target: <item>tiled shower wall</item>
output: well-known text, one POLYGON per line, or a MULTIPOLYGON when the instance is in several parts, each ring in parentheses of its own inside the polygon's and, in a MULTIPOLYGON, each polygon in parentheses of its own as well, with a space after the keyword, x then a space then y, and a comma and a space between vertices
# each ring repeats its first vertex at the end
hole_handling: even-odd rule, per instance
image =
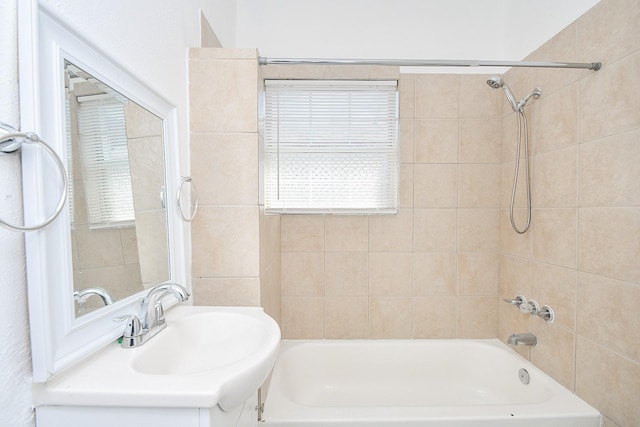
MULTIPOLYGON (((539 346, 522 354, 602 412, 607 426, 640 426, 640 256, 639 162, 640 158, 640 29, 640 3, 635 0, 604 0, 530 56, 529 60, 602 61, 605 66, 598 72, 572 70, 514 69, 504 77, 519 98, 539 85, 544 95, 527 107, 531 138, 533 202, 533 223, 530 232, 520 237, 510 230, 508 209, 515 154, 516 121, 500 91, 488 89, 483 75, 400 75, 401 207, 399 216, 263 216, 257 199, 259 131, 253 121, 249 130, 224 130, 206 121, 232 122, 241 111, 229 111, 251 98, 247 117, 255 117, 257 86, 252 83, 259 70, 239 78, 239 69, 192 52, 191 64, 201 60, 200 73, 191 74, 192 138, 192 172, 196 184, 211 191, 194 226, 194 294, 198 304, 270 305, 267 311, 279 319, 285 338, 435 338, 498 337, 504 341, 510 333, 531 331, 539 337, 539 346), (557 318, 553 325, 520 313, 499 299, 513 297, 517 292, 554 308, 557 318), (250 266, 250 270, 221 271, 224 264, 250 266), (231 106, 218 109, 195 103, 193 99, 231 106), (217 198, 250 195, 251 201, 217 198), (249 216, 241 216, 239 208, 251 208, 249 216), (250 181, 249 194, 241 186, 250 181)), ((376 67, 268 67, 261 71, 269 78, 398 78, 397 74, 376 67)), ((516 220, 523 225, 523 193, 516 197, 516 220)))
MULTIPOLYGON (((527 108, 531 126, 533 221, 530 232, 520 237, 511 231, 507 212, 515 155, 516 117, 506 109, 503 127, 500 297, 510 298, 519 293, 552 307, 558 316, 553 324, 521 314, 507 304, 499 303, 499 336, 503 341, 510 333, 531 331, 538 336, 539 345, 522 353, 557 380, 593 405, 608 418, 605 425, 640 426, 640 310, 640 210, 640 29, 640 3, 636 0, 604 0, 527 58, 534 61, 560 60, 585 62, 602 61, 604 67, 598 72, 570 70, 514 69, 505 74, 505 79, 519 97, 537 86, 542 88, 543 96, 527 108)), ((523 224, 523 209, 518 209, 518 224, 523 224)), ((518 192, 518 206, 523 207, 523 193, 518 192)))
POLYGON ((485 85, 486 75, 398 75, 397 71, 375 67, 329 67, 317 66, 268 68, 263 73, 271 78, 353 78, 370 79, 399 78, 400 106, 400 211, 398 215, 362 216, 283 215, 281 219, 281 292, 282 333, 285 338, 489 338, 497 336, 497 303, 499 268, 499 237, 502 110, 501 95, 485 85))

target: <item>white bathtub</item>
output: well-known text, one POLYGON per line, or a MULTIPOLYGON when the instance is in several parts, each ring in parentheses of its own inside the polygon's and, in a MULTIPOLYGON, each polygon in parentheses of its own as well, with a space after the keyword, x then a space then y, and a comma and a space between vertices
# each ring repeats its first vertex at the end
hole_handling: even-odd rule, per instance
POLYGON ((305 426, 399 426, 494 427, 498 426, 601 427, 601 418, 598 412, 498 340, 284 340, 273 373, 264 408, 263 419, 266 426, 278 427, 305 426), (521 383, 519 370, 525 368, 530 378, 529 385, 521 383))

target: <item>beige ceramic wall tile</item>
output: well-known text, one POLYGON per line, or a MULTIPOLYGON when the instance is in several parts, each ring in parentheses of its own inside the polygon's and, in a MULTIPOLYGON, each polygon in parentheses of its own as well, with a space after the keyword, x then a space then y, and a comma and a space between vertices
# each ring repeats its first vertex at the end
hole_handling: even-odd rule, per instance
MULTIPOLYGON (((516 164, 515 161, 509 161, 501 165, 501 207, 504 209, 509 209, 511 205, 511 198, 512 198, 516 164)), ((513 206, 516 208, 527 208, 526 164, 525 160, 521 157, 518 167, 518 177, 513 206)), ((534 158, 530 158, 530 173, 533 174, 533 168, 534 158)))
POLYGON ((457 199, 458 193, 458 179, 457 175, 458 165, 454 164, 414 164, 414 206, 417 208, 447 208, 456 207, 458 203, 457 199))
POLYGON ((329 215, 325 217, 325 250, 328 252, 367 252, 369 245, 369 216, 337 216, 329 215))
POLYGON ((540 208, 563 207, 577 207, 577 144, 570 147, 549 152, 536 156, 532 159, 531 174, 531 189, 535 207, 540 208))
POLYGON ((325 67, 325 74, 324 78, 327 79, 339 80, 342 79, 353 79, 368 80, 370 77, 370 70, 369 66, 355 65, 329 65, 325 67))
POLYGON ((198 210, 198 214, 192 224, 192 241, 193 247, 198 249, 193 251, 193 277, 259 277, 259 212, 257 207, 203 207, 198 210))
POLYGON ((456 264, 456 254, 448 252, 446 253, 432 253, 413 253, 413 296, 425 296, 442 295, 455 296, 457 292, 456 285, 457 281, 456 264))
POLYGON ((532 262, 531 291, 530 298, 536 300, 540 306, 545 305, 549 305, 554 311, 555 318, 554 322, 555 324, 575 331, 576 325, 577 274, 577 270, 552 265, 545 263, 532 262))
POLYGON ((414 162, 414 137, 415 133, 414 128, 415 120, 411 119, 400 118, 399 123, 399 137, 400 163, 405 164, 414 162))
POLYGON ((640 50, 604 67, 599 71, 580 81, 580 141, 584 142, 632 129, 640 127, 640 97, 636 95, 640 92, 640 79, 636 79, 637 71, 640 67, 640 50))
POLYGON ((570 390, 574 390, 575 356, 575 333, 554 324, 549 324, 538 318, 533 318, 531 322, 531 332, 537 337, 538 341, 537 345, 531 349, 531 361, 561 384, 570 390))
POLYGON ((462 119, 458 121, 459 131, 459 163, 501 163, 502 139, 502 119, 462 119))
POLYGON ((282 252, 281 257, 281 287, 283 296, 309 296, 320 297, 324 296, 324 253, 320 252, 282 252))
POLYGON ((461 95, 460 104, 460 117, 464 119, 479 119, 477 118, 485 119, 502 117, 502 101, 503 94, 496 90, 491 89, 486 83, 488 75, 465 74, 460 76, 460 91, 461 95))
POLYGON ((603 416, 603 422, 602 427, 620 427, 620 426, 611 420, 603 416))
POLYGON ((198 190, 199 206, 230 205, 256 205, 258 201, 258 138, 256 133, 209 133, 205 134, 191 133, 191 175, 198 190))
POLYGON ((458 206, 462 208, 500 208, 501 166, 498 164, 463 164, 458 166, 458 206))
POLYGON ((337 298, 326 298, 325 303, 326 316, 325 319, 325 338, 330 339, 361 339, 368 338, 369 332, 369 302, 367 297, 341 297, 337 298))
MULTIPOLYGON (((503 75, 503 79, 510 88, 515 96, 516 100, 520 100, 524 96, 532 91, 536 85, 533 79, 533 72, 534 68, 522 67, 513 67, 508 72, 503 75)), ((503 104, 503 117, 508 114, 512 114, 513 112, 512 108, 505 98, 503 104)), ((525 108, 528 118, 531 119, 530 115, 531 111, 530 104, 525 108)), ((515 117, 511 118, 515 121, 515 117)))
POLYGON ((460 209, 458 213, 458 250, 461 252, 489 252, 494 253, 500 250, 500 237, 499 233, 500 227, 500 209, 460 209))
POLYGON ((125 265, 120 265, 118 266, 87 269, 82 271, 82 281, 85 287, 100 287, 105 289, 117 300, 130 296, 125 285, 126 281, 125 270, 125 265))
POLYGON ((136 233, 142 282, 145 286, 149 284, 155 284, 167 281, 170 277, 169 266, 168 261, 169 257, 168 244, 168 238, 166 230, 166 214, 164 210, 136 212, 136 233))
POLYGON ((326 67, 324 65, 302 64, 295 64, 291 65, 279 65, 279 74, 278 78, 283 79, 314 79, 321 80, 325 78, 325 71, 326 67))
POLYGON ((531 126, 530 133, 530 153, 535 154, 549 151, 578 143, 578 84, 574 83, 557 91, 541 98, 533 104, 534 120, 529 122, 531 126))
POLYGON ((531 261, 527 259, 511 256, 502 255, 500 261, 500 270, 499 274, 500 280, 500 288, 499 292, 500 298, 506 299, 510 299, 514 298, 518 295, 522 295, 526 298, 530 298, 531 292, 531 261))
POLYGON ((636 283, 640 282, 640 264, 637 257, 640 252, 640 208, 581 208, 580 212, 579 249, 580 270, 622 280, 636 283))
POLYGON ((264 308, 265 312, 280 324, 281 324, 281 277, 280 260, 279 258, 260 276, 260 305, 264 308))
POLYGON ((377 297, 369 299, 370 330, 369 337, 381 339, 381 338, 398 339, 411 338, 413 334, 413 328, 412 324, 413 314, 412 298, 393 298, 377 297))
POLYGON ((131 139, 136 138, 154 136, 162 136, 163 132, 163 126, 162 121, 160 118, 134 102, 129 102, 125 104, 126 130, 127 138, 131 139))
POLYGON ((400 68, 396 66, 369 66, 370 79, 375 80, 399 80, 401 77, 400 68))
MULTIPOLYGON (((516 156, 517 145, 518 137, 518 123, 516 114, 511 111, 502 119, 502 147, 501 156, 503 162, 515 161, 516 156)), ((524 139, 521 139, 522 143, 521 148, 521 157, 524 157, 524 139)), ((532 118, 528 115, 528 119, 532 118)), ((529 134, 530 138, 531 134, 529 134)))
POLYGON ((248 59, 224 60, 195 60, 190 60, 189 73, 190 126, 191 132, 257 132, 257 80, 258 68, 257 61, 248 59))
POLYGON ((414 211, 414 230, 413 243, 415 252, 431 252, 456 251, 457 243, 457 211, 454 209, 416 209, 414 211))
POLYGON ((372 252, 407 252, 411 251, 412 244, 413 222, 412 210, 404 208, 399 210, 398 215, 381 215, 371 216, 369 220, 369 250, 372 252))
POLYGON ((357 252, 355 253, 325 253, 325 288, 326 296, 368 296, 368 253, 357 252))
POLYGON ((318 339, 324 337, 324 333, 325 303, 324 298, 312 297, 293 297, 283 296, 281 303, 281 330, 283 339, 318 339))
POLYGON ((229 278, 222 279, 202 278, 197 278, 193 280, 193 299, 194 305, 236 306, 260 306, 260 279, 256 278, 243 278, 239 279, 229 278))
POLYGON ((281 238, 281 215, 264 215, 264 208, 260 206, 259 224, 260 228, 260 269, 261 275, 265 272, 267 268, 277 260, 278 271, 280 267, 281 238))
POLYGON ((128 140, 128 148, 132 193, 135 211, 159 209, 163 209, 163 201, 160 195, 165 185, 164 167, 164 149, 161 136, 147 137, 128 140))
POLYGON ((412 294, 412 253, 377 253, 371 252, 369 255, 369 293, 371 296, 384 297, 410 297, 412 294))
MULTIPOLYGON (((501 251, 507 254, 525 257, 531 257, 532 252, 531 245, 531 239, 532 233, 529 231, 524 234, 519 234, 513 229, 510 218, 510 214, 508 209, 502 209, 500 216, 500 227, 501 251)), ((526 209, 516 209, 514 212, 514 219, 517 226, 520 230, 524 229, 526 222, 526 209)))
POLYGON ((320 215, 282 215, 281 220, 281 251, 324 251, 324 216, 320 215))
POLYGON ((446 74, 419 74, 415 76, 415 118, 437 119, 450 118, 457 119, 459 114, 460 84, 460 80, 459 75, 446 74))
MULTIPOLYGON (((510 335, 516 333, 530 332, 530 315, 521 313, 517 308, 507 304, 500 300, 498 303, 498 338, 506 344, 510 335)), ((527 359, 530 359, 530 346, 511 346, 512 349, 527 359)))
POLYGON ((640 20, 640 4, 634 0, 605 0, 600 2, 579 19, 579 55, 580 61, 587 62, 601 61, 606 65, 630 53, 640 49, 640 30, 637 25, 640 20))
POLYGON ((465 296, 497 296, 499 289, 499 272, 500 270, 499 255, 494 253, 459 253, 457 257, 458 291, 458 295, 465 296))
POLYGON ((597 408, 601 413, 621 426, 635 426, 640 425, 640 407, 636 399, 640 394, 640 365, 584 338, 579 336, 577 340, 576 357, 576 393, 586 401, 597 408))
POLYGON ((575 268, 577 263, 577 209, 534 209, 532 221, 533 257, 537 260, 544 261, 564 267, 575 268))
POLYGON ((118 229, 120 233, 120 237, 122 246, 123 258, 124 264, 139 264, 140 261, 138 251, 137 242, 136 231, 135 227, 123 227, 118 229))
POLYGON ((401 119, 409 119, 415 117, 415 74, 403 74, 400 75, 399 86, 399 114, 401 119))
POLYGON ((640 158, 640 130, 635 130, 581 144, 579 148, 580 206, 619 206, 640 205, 640 169, 637 165, 640 158))
POLYGON ((401 164, 400 167, 399 198, 399 208, 412 208, 414 205, 414 164, 401 164))
POLYGON ((118 229, 104 229, 90 230, 88 226, 77 226, 75 232, 78 246, 79 260, 79 267, 83 269, 122 265, 124 264, 122 246, 118 229))
POLYGON ((580 273, 578 277, 578 332, 581 336, 598 343, 639 363, 640 359, 640 312, 637 308, 640 306, 640 286, 585 273, 580 273))
MULTIPOLYGON (((578 23, 574 22, 558 33, 550 40, 544 44, 531 55, 531 61, 541 61, 560 60, 570 62, 580 62, 578 58, 578 23)), ((534 84, 542 89, 544 97, 551 94, 564 87, 578 80, 580 74, 580 70, 569 69, 535 68, 533 71, 533 78, 534 84)))
POLYGON ((454 296, 431 296, 413 298, 413 312, 414 338, 419 339, 450 339, 456 337, 457 325, 457 298, 454 296))
POLYGON ((498 300, 494 297, 458 297, 458 328, 457 337, 460 338, 478 339, 483 338, 497 338, 498 305, 498 300))
POLYGON ((125 282, 127 291, 127 295, 132 295, 145 289, 142 284, 140 268, 140 264, 129 264, 124 266, 125 276, 125 282))
POLYGON ((456 163, 458 159, 458 119, 433 119, 429 120, 421 119, 416 119, 415 126, 414 159, 416 163, 456 163))

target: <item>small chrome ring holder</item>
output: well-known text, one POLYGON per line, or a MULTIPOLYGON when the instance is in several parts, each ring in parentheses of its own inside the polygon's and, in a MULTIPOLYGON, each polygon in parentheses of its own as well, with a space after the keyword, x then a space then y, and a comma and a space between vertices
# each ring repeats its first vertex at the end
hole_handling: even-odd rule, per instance
POLYGON ((198 209, 198 195, 197 190, 193 182, 191 177, 181 177, 180 183, 177 190, 177 200, 178 208, 182 220, 186 222, 190 222, 194 219, 198 209), (193 205, 193 212, 189 215, 185 215, 182 205, 181 198, 183 186, 185 183, 189 183, 191 191, 193 195, 194 200, 193 205))
POLYGON ((0 123, 0 127, 8 132, 0 136, 0 154, 8 154, 16 152, 21 148, 23 143, 36 144, 45 150, 53 159, 60 173, 63 183, 63 185, 61 197, 52 215, 40 223, 35 225, 27 226, 14 225, 0 219, 0 225, 12 230, 21 232, 38 230, 44 228, 55 220, 61 212, 64 206, 67 196, 67 178, 64 165, 61 160, 52 148, 39 138, 35 133, 27 132, 19 132, 10 126, 4 123, 0 123))

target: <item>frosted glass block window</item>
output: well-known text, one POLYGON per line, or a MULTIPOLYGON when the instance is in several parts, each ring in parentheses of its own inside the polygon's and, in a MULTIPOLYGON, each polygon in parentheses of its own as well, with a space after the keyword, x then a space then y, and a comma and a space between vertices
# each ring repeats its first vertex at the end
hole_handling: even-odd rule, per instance
POLYGON ((265 87, 265 103, 264 195, 265 211, 269 213, 334 213, 339 214, 398 213, 398 98, 396 81, 267 80, 265 87))

